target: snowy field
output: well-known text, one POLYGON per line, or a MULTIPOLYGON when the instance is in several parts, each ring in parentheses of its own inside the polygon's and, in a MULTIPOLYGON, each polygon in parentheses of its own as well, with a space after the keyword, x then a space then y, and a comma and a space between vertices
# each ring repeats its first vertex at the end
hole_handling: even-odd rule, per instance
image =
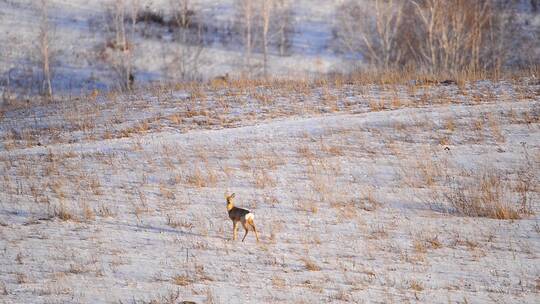
POLYGON ((534 79, 444 86, 411 84, 405 85, 376 85, 290 82, 261 85, 241 84, 168 88, 125 95, 100 95, 42 104, 13 103, 3 109, 0 125, 0 303, 16 303, 220 303, 538 303, 540 296, 540 87, 534 79), (232 224, 226 213, 224 193, 236 193, 236 205, 252 210, 262 240, 258 244, 250 232, 244 243, 232 240, 232 224), (459 203, 481 204, 471 211, 459 203))

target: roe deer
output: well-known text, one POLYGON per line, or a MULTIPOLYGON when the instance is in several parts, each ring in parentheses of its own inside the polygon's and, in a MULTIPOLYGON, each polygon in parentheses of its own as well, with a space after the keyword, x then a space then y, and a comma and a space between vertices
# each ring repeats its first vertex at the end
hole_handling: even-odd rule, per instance
POLYGON ((254 215, 248 210, 240 208, 235 207, 233 203, 233 199, 235 196, 235 192, 231 195, 226 195, 227 206, 227 210, 230 218, 233 222, 233 240, 236 240, 237 238, 238 223, 241 222, 245 230, 245 234, 242 240, 243 243, 247 235, 249 227, 251 226, 256 236, 257 242, 259 242, 258 234, 254 222, 254 215))

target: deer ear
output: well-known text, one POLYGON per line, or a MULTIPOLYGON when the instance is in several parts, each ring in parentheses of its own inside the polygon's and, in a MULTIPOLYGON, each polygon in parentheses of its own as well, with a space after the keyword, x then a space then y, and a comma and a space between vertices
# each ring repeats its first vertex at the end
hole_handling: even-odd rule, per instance
POLYGON ((230 197, 230 198, 234 198, 235 197, 235 193, 233 193, 230 197))

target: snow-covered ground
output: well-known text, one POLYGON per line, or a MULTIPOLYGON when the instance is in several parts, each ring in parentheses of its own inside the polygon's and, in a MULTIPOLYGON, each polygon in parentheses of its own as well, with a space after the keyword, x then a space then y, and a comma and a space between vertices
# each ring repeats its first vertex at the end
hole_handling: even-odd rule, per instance
MULTIPOLYGON (((540 202, 539 198, 540 148, 540 104, 538 83, 481 82, 459 86, 386 85, 281 83, 267 86, 246 85, 165 89, 137 93, 131 96, 99 96, 46 104, 12 104, 1 113, 0 132, 0 303, 177 303, 188 300, 200 303, 384 303, 407 302, 442 303, 538 303, 540 296, 540 202), (495 177, 477 187, 513 209, 525 200, 527 211, 518 211, 520 219, 510 220, 466 216, 453 210, 449 199, 461 193, 454 185, 473 185, 486 176, 495 177), (232 232, 225 206, 224 193, 236 193, 236 205, 252 210, 262 241, 257 244, 251 232, 244 243, 231 240, 232 232)), ((466 187, 466 197, 475 191, 466 187)))

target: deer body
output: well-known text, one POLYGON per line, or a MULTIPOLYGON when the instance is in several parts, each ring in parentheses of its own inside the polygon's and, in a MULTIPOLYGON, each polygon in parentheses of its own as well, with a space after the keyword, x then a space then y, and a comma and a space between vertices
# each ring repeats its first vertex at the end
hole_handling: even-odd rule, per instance
POLYGON ((252 228, 255 234, 257 241, 259 241, 258 234, 254 222, 254 215, 248 210, 241 208, 235 207, 233 203, 233 199, 235 196, 234 192, 231 196, 226 196, 227 202, 227 209, 229 217, 233 223, 233 240, 237 239, 238 224, 241 223, 245 230, 245 234, 242 240, 243 243, 248 233, 250 227, 252 228))

